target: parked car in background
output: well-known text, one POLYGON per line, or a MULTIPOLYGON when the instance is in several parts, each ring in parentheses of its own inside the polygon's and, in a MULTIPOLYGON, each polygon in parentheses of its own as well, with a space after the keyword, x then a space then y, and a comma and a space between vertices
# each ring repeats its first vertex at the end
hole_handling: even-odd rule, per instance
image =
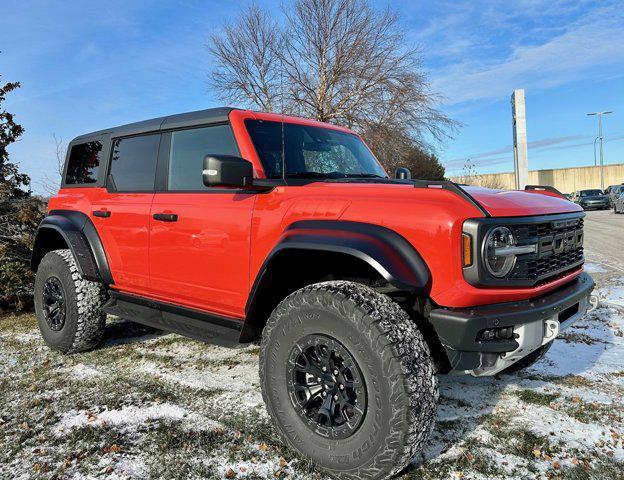
POLYGON ((624 189, 622 189, 620 195, 614 199, 613 203, 613 207, 614 213, 618 214, 619 213, 624 213, 624 189))
POLYGON ((624 183, 619 185, 612 185, 606 188, 604 193, 609 197, 609 203, 610 207, 614 207, 615 202, 620 196, 624 191, 624 183))
POLYGON ((601 189, 590 189, 586 190, 575 191, 571 201, 580 205, 584 210, 597 209, 606 209, 610 208, 609 197, 603 193, 601 189))

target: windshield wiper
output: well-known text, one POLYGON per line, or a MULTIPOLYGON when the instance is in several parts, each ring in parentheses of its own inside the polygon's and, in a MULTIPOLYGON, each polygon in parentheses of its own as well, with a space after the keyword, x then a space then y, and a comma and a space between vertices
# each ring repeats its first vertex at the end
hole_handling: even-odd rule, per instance
POLYGON ((367 173, 358 173, 356 174, 346 174, 345 177, 348 178, 382 178, 384 179, 389 178, 377 174, 367 173))
POLYGON ((384 179, 388 178, 375 174, 367 173, 363 173, 347 174, 340 172, 331 172, 325 173, 313 171, 309 171, 305 172, 290 172, 286 174, 286 178, 314 178, 335 179, 360 178, 380 178, 384 179))
POLYGON ((286 178, 336 178, 334 174, 330 174, 312 171, 305 172, 291 172, 286 174, 286 178))

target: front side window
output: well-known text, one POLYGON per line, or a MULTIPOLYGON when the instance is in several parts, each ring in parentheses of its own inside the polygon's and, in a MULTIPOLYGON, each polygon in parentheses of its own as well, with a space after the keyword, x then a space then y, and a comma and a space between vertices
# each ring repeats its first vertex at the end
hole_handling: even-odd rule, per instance
POLYGON ((103 144, 98 141, 93 141, 75 145, 71 149, 70 155, 68 161, 65 183, 69 185, 74 184, 91 184, 97 182, 103 144))
POLYGON ((255 148, 263 165, 267 178, 282 178, 282 157, 284 160, 287 178, 363 178, 372 177, 387 178, 386 173, 358 136, 348 133, 322 127, 256 120, 246 120, 246 125, 255 148))
POLYGON ((214 126, 171 132, 171 146, 168 177, 168 189, 178 191, 200 191, 208 188, 203 184, 202 175, 204 157, 209 154, 238 156, 239 152, 233 134, 229 125, 218 125, 214 126))
POLYGON ((113 140, 109 184, 114 190, 134 192, 153 191, 160 140, 160 134, 153 134, 113 140))

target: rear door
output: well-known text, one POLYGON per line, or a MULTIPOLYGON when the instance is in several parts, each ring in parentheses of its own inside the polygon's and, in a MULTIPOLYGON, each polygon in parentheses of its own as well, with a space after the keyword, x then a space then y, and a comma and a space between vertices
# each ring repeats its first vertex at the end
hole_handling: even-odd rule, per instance
POLYGON ((106 190, 102 190, 101 196, 92 202, 93 209, 92 218, 103 242, 110 265, 116 288, 130 293, 149 294, 149 270, 148 253, 150 210, 153 197, 158 153, 161 137, 160 133, 118 138, 113 137, 106 185, 106 190))
POLYGON ((164 132, 159 160, 158 189, 152 203, 149 253, 151 290, 156 297, 164 301, 231 317, 243 317, 249 282, 249 256, 251 221, 255 194, 234 189, 205 187, 202 181, 203 157, 210 154, 240 155, 229 123, 164 132))

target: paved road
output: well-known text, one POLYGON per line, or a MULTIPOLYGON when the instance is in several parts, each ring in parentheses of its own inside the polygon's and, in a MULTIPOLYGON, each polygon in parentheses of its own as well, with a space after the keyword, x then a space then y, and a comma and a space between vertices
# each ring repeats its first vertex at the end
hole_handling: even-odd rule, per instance
POLYGON ((624 264, 624 214, 614 214, 612 210, 604 210, 600 211, 588 211, 585 220, 585 237, 584 244, 588 261, 594 260, 614 266, 619 266, 620 270, 624 264))

